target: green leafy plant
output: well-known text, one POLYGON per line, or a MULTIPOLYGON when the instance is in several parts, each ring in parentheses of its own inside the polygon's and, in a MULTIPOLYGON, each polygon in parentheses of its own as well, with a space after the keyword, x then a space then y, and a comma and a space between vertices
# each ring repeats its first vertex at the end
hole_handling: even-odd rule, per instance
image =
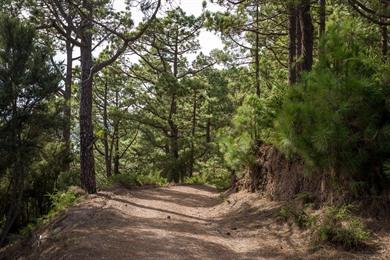
POLYGON ((340 245, 347 249, 355 249, 363 245, 370 237, 369 232, 365 229, 364 225, 360 219, 352 215, 350 211, 350 206, 343 206, 341 207, 331 207, 327 209, 324 215, 322 220, 314 233, 314 237, 316 241, 325 242, 329 242, 338 245, 340 245))
MULTIPOLYGON (((379 176, 383 173, 377 171, 390 154, 389 129, 389 111, 386 107, 389 97, 386 83, 382 77, 390 71, 376 61, 376 57, 368 50, 363 48, 361 43, 364 39, 351 19, 345 19, 337 23, 330 23, 328 31, 323 43, 326 50, 326 54, 319 64, 309 73, 305 75, 301 83, 289 89, 283 102, 282 108, 275 121, 275 129, 274 142, 278 148, 287 154, 297 154, 304 159, 306 168, 310 170, 317 168, 330 172, 331 177, 338 181, 343 177, 358 182, 353 188, 357 192, 362 186, 361 181, 374 182, 370 176, 379 176)), ((381 181, 376 178, 376 183, 371 183, 371 187, 381 181)))

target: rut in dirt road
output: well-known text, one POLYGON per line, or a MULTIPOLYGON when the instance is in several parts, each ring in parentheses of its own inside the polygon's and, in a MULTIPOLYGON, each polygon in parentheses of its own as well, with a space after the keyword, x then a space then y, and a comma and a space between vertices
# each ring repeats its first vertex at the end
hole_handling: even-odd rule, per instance
POLYGON ((277 205, 268 202, 267 206, 261 205, 262 201, 257 199, 260 205, 250 205, 246 203, 240 203, 242 199, 235 201, 231 198, 224 201, 214 189, 203 186, 175 186, 166 188, 131 190, 120 189, 98 193, 71 209, 39 235, 39 242, 25 259, 263 259, 291 259, 304 257, 303 245, 307 243, 290 228, 276 223, 274 216, 277 205))

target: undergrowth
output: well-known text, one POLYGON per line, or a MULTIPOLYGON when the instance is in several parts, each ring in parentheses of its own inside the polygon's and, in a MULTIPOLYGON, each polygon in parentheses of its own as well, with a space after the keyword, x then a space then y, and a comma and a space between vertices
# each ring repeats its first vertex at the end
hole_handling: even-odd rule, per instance
POLYGON ((118 184, 126 188, 131 188, 135 186, 152 185, 159 186, 163 186, 167 184, 168 183, 167 179, 163 177, 157 172, 152 172, 150 173, 145 175, 137 174, 121 174, 112 176, 109 180, 110 185, 114 184, 118 184))
POLYGON ((296 199, 288 205, 281 208, 278 214, 278 218, 286 222, 297 225, 300 229, 306 229, 310 230, 312 243, 318 245, 327 243, 342 247, 347 250, 358 249, 365 245, 365 243, 370 239, 370 234, 366 229, 364 224, 361 219, 353 215, 351 209, 354 208, 350 205, 347 205, 328 207, 321 211, 314 211, 312 203, 297 203, 296 199))
POLYGON ((208 173, 196 174, 191 177, 187 177, 184 182, 188 184, 193 184, 210 185, 214 187, 218 190, 224 190, 228 189, 231 185, 231 177, 229 173, 228 172, 220 171, 221 172, 212 173, 208 173))
POLYGON ((63 191, 58 191, 54 193, 48 195, 50 199, 52 207, 50 211, 45 215, 28 224, 28 225, 19 231, 19 235, 24 237, 30 235, 32 231, 38 227, 47 223, 51 220, 57 215, 76 203, 81 200, 81 199, 85 193, 81 188, 74 186, 70 186, 67 190, 63 191))
POLYGON ((365 228, 363 222, 358 218, 352 215, 350 210, 350 206, 343 206, 339 207, 329 207, 326 211, 320 223, 316 228, 314 234, 314 241, 327 242, 344 247, 346 249, 357 249, 364 245, 370 236, 369 232, 365 228))

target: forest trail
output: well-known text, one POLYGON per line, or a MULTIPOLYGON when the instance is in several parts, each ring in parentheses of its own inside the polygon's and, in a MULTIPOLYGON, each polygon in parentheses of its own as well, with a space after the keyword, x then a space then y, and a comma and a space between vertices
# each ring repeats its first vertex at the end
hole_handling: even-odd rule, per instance
MULTIPOLYGON (((307 250, 307 236, 302 231, 277 221, 278 204, 259 198, 257 194, 240 193, 234 194, 224 199, 211 187, 193 185, 191 186, 176 186, 133 190, 121 189, 101 192, 88 198, 69 210, 36 235, 35 244, 28 249, 24 248, 24 256, 18 259, 304 259, 310 258, 317 259, 318 255, 310 255, 307 250)), ((332 259, 341 255, 333 250, 325 254, 321 252, 322 257, 332 259)))

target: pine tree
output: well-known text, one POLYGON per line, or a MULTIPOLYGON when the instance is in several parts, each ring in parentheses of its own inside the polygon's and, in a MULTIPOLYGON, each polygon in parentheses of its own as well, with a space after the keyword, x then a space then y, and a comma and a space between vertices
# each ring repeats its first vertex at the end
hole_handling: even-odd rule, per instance
POLYGON ((48 64, 47 50, 36 41, 34 29, 30 26, 21 22, 16 19, 1 15, 0 22, 0 154, 2 158, 0 176, 8 176, 10 188, 9 198, 6 208, 1 209, 5 214, 5 221, 0 239, 0 244, 4 243, 8 234, 20 212, 25 182, 29 167, 38 149, 39 137, 50 127, 49 119, 50 115, 47 110, 48 101, 58 89, 59 77, 48 64))

